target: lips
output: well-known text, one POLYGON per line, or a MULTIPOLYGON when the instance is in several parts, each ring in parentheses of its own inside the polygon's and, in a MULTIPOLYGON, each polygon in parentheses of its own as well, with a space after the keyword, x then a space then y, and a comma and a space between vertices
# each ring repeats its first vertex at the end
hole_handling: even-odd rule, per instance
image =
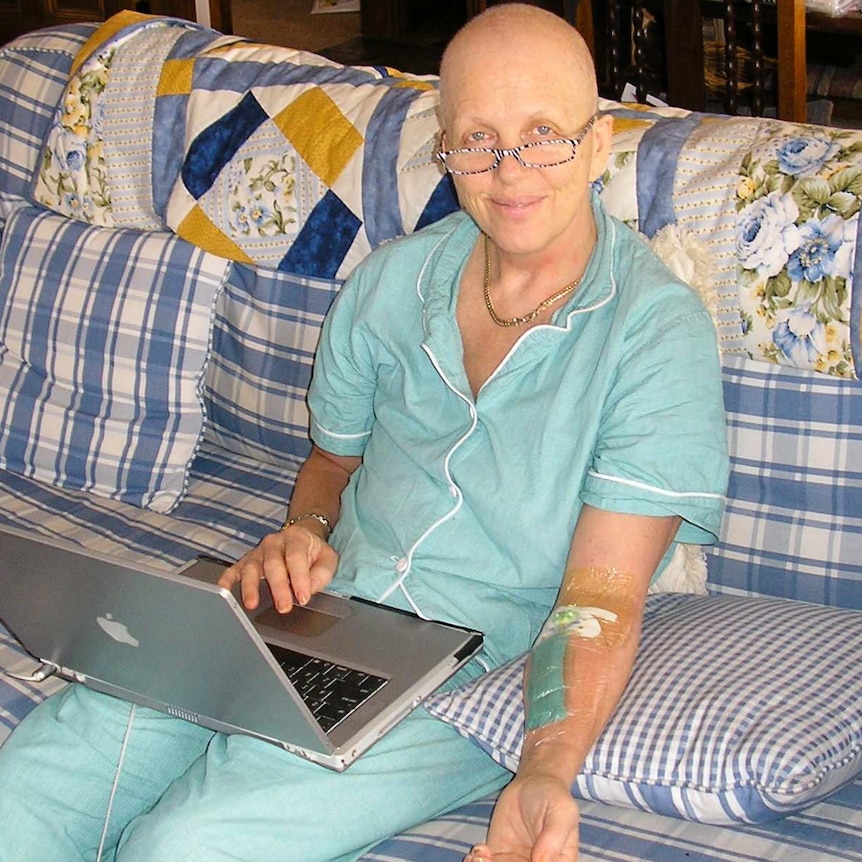
POLYGON ((513 198, 492 198, 491 201, 493 205, 502 211, 508 213, 513 213, 526 212, 535 207, 541 202, 542 198, 534 196, 526 197, 522 197, 513 198))

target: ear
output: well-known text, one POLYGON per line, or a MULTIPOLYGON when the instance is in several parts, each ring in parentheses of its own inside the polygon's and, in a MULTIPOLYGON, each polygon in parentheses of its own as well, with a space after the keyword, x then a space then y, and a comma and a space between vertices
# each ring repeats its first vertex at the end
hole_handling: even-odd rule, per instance
POLYGON ((613 117, 609 114, 601 114, 596 120, 591 131, 592 143, 592 150, 589 176, 591 181, 598 179, 604 172, 609 158, 613 136, 613 117))

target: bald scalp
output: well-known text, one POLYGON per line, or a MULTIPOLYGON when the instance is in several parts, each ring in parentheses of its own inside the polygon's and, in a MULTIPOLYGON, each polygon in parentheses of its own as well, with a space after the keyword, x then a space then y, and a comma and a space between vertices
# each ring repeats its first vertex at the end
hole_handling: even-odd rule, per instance
POLYGON ((549 76, 572 76, 585 99, 597 106, 598 96, 595 68, 589 49, 579 32, 561 17, 538 7, 523 3, 504 3, 489 7, 486 11, 467 22, 450 41, 442 57, 440 69, 440 105, 442 118, 447 125, 451 116, 451 93, 483 58, 493 57, 502 65, 518 55, 547 68, 549 76))

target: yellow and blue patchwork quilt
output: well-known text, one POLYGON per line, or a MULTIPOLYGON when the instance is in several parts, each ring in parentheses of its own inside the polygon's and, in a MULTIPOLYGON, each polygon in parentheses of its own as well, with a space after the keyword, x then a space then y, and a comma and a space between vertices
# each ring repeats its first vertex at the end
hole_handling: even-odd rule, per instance
POLYGON ((438 127, 436 79, 405 76, 386 68, 346 68, 308 52, 258 45, 175 19, 120 13, 98 30, 79 55, 41 165, 35 191, 37 200, 55 211, 102 226, 170 229, 205 250, 233 260, 302 275, 342 278, 377 245, 433 221, 457 207, 454 191, 433 158, 438 127))

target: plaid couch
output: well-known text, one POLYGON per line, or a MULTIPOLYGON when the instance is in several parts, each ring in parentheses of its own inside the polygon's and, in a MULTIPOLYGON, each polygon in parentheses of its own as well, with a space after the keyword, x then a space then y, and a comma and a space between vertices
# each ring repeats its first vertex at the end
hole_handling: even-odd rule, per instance
MULTIPOLYGON (((346 273, 373 247, 434 221, 457 206, 451 186, 434 165, 436 82, 383 69, 347 69, 306 53, 252 44, 179 21, 121 14, 102 27, 71 25, 22 37, 0 50, 0 388, 0 522, 170 570, 201 551, 235 558, 281 521, 295 474, 309 448, 304 397, 321 322, 346 273)), ((582 801, 582 860, 809 860, 862 860, 862 501, 861 293, 857 257, 862 191, 862 139, 859 134, 604 103, 615 119, 614 153, 598 186, 609 209, 682 267, 714 313, 722 351, 732 475, 721 543, 706 554, 707 583, 688 594, 651 595, 635 674, 619 708, 572 790, 582 801)), ((469 687, 431 700, 429 708, 510 768, 516 769, 523 721, 517 661, 469 687)), ((483 833, 494 802, 488 799, 389 839, 365 860, 457 860, 483 833)), ((33 684, 0 675, 0 739, 61 681, 33 684)), ((0 628, 0 667, 21 671, 30 661, 0 628)))

